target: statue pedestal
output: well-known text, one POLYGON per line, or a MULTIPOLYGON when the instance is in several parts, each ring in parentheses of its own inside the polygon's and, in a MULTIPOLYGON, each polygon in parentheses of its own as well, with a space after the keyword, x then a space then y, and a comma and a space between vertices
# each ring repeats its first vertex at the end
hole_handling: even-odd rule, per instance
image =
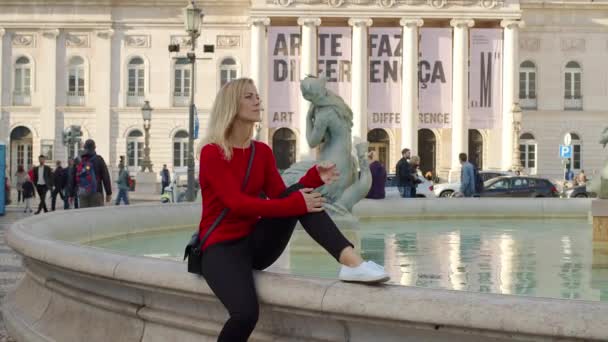
POLYGON ((156 173, 150 172, 139 172, 136 177, 136 186, 135 193, 138 194, 150 195, 151 194, 160 194, 158 189, 157 178, 156 173))
POLYGON ((608 268, 608 200, 604 199, 596 199, 592 201, 591 212, 593 223, 593 255, 592 268, 608 268))

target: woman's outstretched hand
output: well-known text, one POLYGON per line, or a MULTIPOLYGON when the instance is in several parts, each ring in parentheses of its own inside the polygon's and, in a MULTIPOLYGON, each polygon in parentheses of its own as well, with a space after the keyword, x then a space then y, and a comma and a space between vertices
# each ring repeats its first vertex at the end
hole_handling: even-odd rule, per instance
POLYGON ((316 165, 320 177, 323 182, 328 185, 332 183, 338 179, 340 175, 335 163, 328 161, 323 161, 316 165))
POLYGON ((325 202, 325 200, 320 193, 316 192, 312 192, 315 190, 312 188, 305 188, 300 190, 301 191, 305 201, 307 209, 307 212, 311 213, 314 212, 319 212, 323 211, 323 205, 325 202))

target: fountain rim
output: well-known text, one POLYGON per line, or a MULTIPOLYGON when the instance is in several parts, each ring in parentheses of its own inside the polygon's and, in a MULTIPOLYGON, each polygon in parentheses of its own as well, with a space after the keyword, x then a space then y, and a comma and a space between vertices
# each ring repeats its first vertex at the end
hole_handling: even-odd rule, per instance
MULTIPOLYGON (((608 324, 608 303, 481 293, 389 285, 373 287, 330 280, 257 271, 256 280, 261 302, 319 315, 347 317, 361 317, 373 321, 389 321, 426 326, 438 326, 489 332, 495 334, 600 339, 605 338, 605 328, 608 324), (276 291, 276 283, 284 284, 282 291, 276 291), (402 310, 413 305, 424 309, 402 310)), ((11 225, 6 235, 7 243, 20 254, 27 260, 49 265, 57 269, 90 277, 96 277, 132 287, 146 287, 190 296, 194 294, 213 297, 213 293, 202 279, 186 272, 185 263, 175 261, 133 256, 81 244, 96 240, 90 232, 110 222, 135 215, 144 220, 148 228, 157 228, 169 214, 182 219, 194 210, 200 210, 200 204, 184 204, 168 207, 164 205, 139 205, 128 207, 111 207, 88 209, 35 216, 18 221, 11 225), (71 230, 80 231, 81 236, 70 235, 71 241, 60 240, 59 236, 69 234, 71 230), (52 225, 62 218, 66 218, 62 225, 52 225), (96 220, 91 221, 90 214, 98 214, 96 220)), ((185 227, 191 223, 186 220, 178 222, 185 227)))

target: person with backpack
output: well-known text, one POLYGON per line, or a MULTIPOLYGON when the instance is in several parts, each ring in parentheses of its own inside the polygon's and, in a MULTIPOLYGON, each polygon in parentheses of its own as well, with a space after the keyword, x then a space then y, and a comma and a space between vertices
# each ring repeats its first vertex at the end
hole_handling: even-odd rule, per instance
POLYGON ((129 192, 129 176, 128 172, 125 168, 123 162, 122 164, 122 160, 119 164, 118 180, 116 181, 118 188, 118 194, 114 205, 120 205, 121 199, 125 205, 129 205, 128 190, 129 192))
POLYGON ((339 274, 340 280, 375 283, 387 281, 389 277, 381 266, 369 261, 365 262, 340 231, 323 207, 325 200, 314 188, 337 181, 340 176, 334 163, 321 163, 310 168, 299 182, 287 189, 278 171, 272 150, 264 143, 252 140, 254 125, 261 120, 261 101, 252 79, 242 78, 231 81, 221 88, 212 106, 207 133, 203 140, 200 155, 199 180, 203 203, 198 235, 202 252, 200 257, 201 273, 210 288, 226 308, 229 316, 218 337, 219 342, 246 342, 257 324, 259 313, 259 303, 254 280, 254 271, 262 271, 274 263, 286 248, 298 221, 309 235, 331 254, 335 260, 343 265, 339 274), (262 191, 267 198, 259 198, 262 191))
POLYGON ((472 197, 476 193, 475 186, 475 167, 467 159, 467 153, 460 153, 459 158, 461 166, 461 178, 460 193, 465 197, 472 197))
POLYGON ((96 146, 94 140, 88 138, 85 142, 83 151, 80 162, 76 168, 75 178, 75 182, 78 188, 78 195, 80 208, 96 207, 104 205, 104 198, 103 191, 105 188, 105 201, 110 202, 112 198, 112 191, 109 173, 104 159, 95 152, 96 146))

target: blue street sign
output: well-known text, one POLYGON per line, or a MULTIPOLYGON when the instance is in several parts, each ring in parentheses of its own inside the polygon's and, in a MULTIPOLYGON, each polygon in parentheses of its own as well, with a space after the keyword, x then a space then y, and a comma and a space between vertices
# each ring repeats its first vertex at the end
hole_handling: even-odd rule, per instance
POLYGON ((572 146, 570 145, 560 145, 559 148, 559 154, 560 158, 572 158, 572 146))

